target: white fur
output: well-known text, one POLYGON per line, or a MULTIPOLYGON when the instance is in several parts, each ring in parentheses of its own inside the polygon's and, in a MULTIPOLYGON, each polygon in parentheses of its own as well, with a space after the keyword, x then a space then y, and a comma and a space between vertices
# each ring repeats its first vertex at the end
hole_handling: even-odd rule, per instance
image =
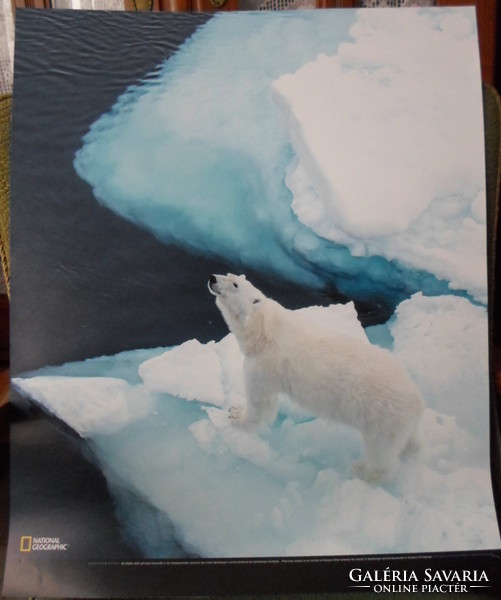
POLYGON ((388 351, 345 335, 328 336, 304 316, 285 308, 259 291, 243 275, 211 275, 208 288, 216 297, 216 302, 230 330, 235 336, 244 355, 247 407, 230 409, 230 417, 242 424, 257 426, 274 421, 278 408, 278 394, 285 394, 300 405, 316 415, 344 423, 359 430, 365 440, 366 460, 356 465, 356 474, 369 480, 388 480, 395 474, 401 453, 416 448, 415 431, 424 406, 420 392, 401 363, 388 351))

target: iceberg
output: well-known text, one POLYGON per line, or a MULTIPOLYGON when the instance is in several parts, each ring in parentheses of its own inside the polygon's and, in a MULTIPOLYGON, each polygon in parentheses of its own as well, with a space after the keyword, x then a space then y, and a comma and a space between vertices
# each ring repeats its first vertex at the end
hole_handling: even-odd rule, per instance
MULTIPOLYGON (((369 333, 373 342, 381 339, 405 363, 423 392, 427 406, 421 426, 422 447, 418 454, 404 459, 394 482, 375 487, 351 474, 350 464, 362 455, 361 436, 353 429, 307 414, 284 398, 276 422, 262 433, 250 432, 234 426, 228 417, 228 407, 244 403, 243 358, 232 334, 204 344, 194 339, 175 347, 133 351, 40 370, 14 378, 14 388, 85 438, 108 483, 124 533, 146 557, 244 557, 332 555, 498 549, 500 540, 492 494, 486 433, 488 429, 488 391, 486 383, 486 309, 454 296, 428 298, 418 294, 400 304, 383 333, 380 326, 369 333)), ((370 343, 352 304, 301 309, 304 318, 322 323, 333 336, 337 330, 370 343)))
POLYGON ((77 172, 92 187, 97 200, 124 218, 150 231, 164 243, 180 245, 192 252, 224 259, 233 271, 253 269, 259 273, 319 289, 334 288, 353 299, 373 301, 377 297, 393 305, 419 291, 429 294, 458 293, 486 303, 485 234, 485 195, 480 78, 474 11, 470 9, 360 11, 295 11, 283 13, 217 14, 193 34, 176 53, 143 82, 126 90, 111 110, 92 125, 73 161, 77 172))

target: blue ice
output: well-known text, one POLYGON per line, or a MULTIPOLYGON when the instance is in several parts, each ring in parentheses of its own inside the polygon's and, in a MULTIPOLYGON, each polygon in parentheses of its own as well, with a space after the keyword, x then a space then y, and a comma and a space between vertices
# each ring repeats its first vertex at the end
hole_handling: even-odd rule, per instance
POLYGON ((300 11, 295 13, 218 15, 199 28, 185 44, 150 77, 125 91, 111 110, 92 125, 73 161, 78 174, 91 185, 97 200, 121 216, 148 230, 165 243, 180 245, 192 252, 224 259, 235 270, 249 268, 293 282, 318 288, 332 286, 354 298, 382 297, 396 303, 419 289, 432 294, 447 292, 447 282, 438 280, 433 274, 407 267, 379 256, 353 257, 348 248, 321 237, 300 221, 291 207, 292 195, 285 183, 285 172, 293 157, 293 150, 281 120, 283 116, 272 97, 270 84, 284 73, 293 73, 320 54, 334 55, 341 43, 349 39, 349 29, 354 21, 354 11, 300 11))
MULTIPOLYGON (((189 556, 218 557, 357 554, 473 550, 500 547, 489 468, 488 427, 487 310, 455 295, 430 298, 418 294, 400 304, 386 332, 372 328, 370 337, 383 343, 392 339, 392 351, 406 365, 424 395, 427 406, 420 429, 423 444, 417 455, 403 459, 394 482, 375 487, 353 476, 349 466, 363 456, 362 438, 357 431, 308 413, 283 397, 278 418, 267 431, 253 432, 232 425, 227 408, 245 404, 243 359, 233 334, 204 344, 192 339, 176 347, 139 350, 43 369, 12 380, 16 389, 86 439, 107 480, 124 536, 147 557, 158 558, 189 556)), ((335 329, 362 340, 366 338, 352 303, 303 309, 312 319, 320 318, 332 335, 335 329)))

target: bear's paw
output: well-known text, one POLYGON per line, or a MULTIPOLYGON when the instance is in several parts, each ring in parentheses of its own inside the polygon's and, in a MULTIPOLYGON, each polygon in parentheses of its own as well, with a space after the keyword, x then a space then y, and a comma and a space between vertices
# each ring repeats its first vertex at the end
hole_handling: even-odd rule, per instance
POLYGON ((241 422, 245 421, 246 410, 245 407, 241 406, 231 406, 228 411, 228 418, 233 421, 239 421, 241 422))
POLYGON ((386 482, 392 479, 394 474, 394 469, 390 468, 382 467, 377 468, 369 466, 366 461, 362 460, 353 464, 351 467, 351 471, 354 476, 365 481, 370 484, 375 484, 375 485, 386 482))

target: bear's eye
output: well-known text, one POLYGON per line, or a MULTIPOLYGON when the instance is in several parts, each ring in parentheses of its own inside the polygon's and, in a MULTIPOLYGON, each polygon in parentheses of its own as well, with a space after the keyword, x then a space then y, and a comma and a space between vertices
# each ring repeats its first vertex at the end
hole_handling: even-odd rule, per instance
POLYGON ((238 288, 238 284, 237 283, 233 283, 233 286, 236 288, 238 288))

